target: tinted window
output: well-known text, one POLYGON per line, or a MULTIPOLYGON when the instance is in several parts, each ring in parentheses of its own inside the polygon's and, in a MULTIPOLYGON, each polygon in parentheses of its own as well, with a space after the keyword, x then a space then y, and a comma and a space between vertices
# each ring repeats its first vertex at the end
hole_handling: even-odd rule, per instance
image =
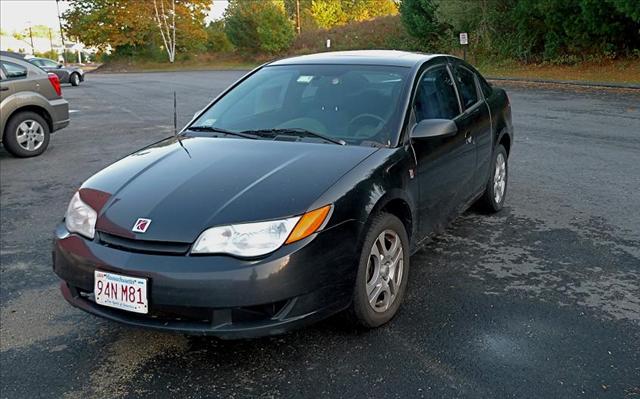
POLYGON ((417 123, 425 119, 453 119, 460 113, 459 106, 453 82, 445 66, 440 66, 431 69, 423 74, 418 85, 414 101, 414 109, 417 123))
POLYGON ((354 144, 374 141, 385 145, 395 142, 401 117, 400 97, 409 72, 408 68, 384 66, 333 65, 286 65, 265 67, 248 78, 208 109, 194 124, 223 128, 236 131, 297 128, 324 134, 354 144))
POLYGON ((27 69, 24 67, 14 63, 2 61, 2 65, 6 72, 7 79, 23 78, 27 76, 27 69))
POLYGON ((38 61, 40 61, 40 65, 44 66, 45 67, 57 67, 58 64, 54 61, 47 59, 42 59, 38 61))
POLYGON ((456 70, 456 78, 460 92, 462 102, 465 109, 475 104, 478 100, 478 96, 477 89, 475 81, 475 75, 470 71, 462 67, 457 67, 456 70))
POLYGON ((485 98, 487 98, 491 96, 493 90, 491 86, 484 78, 480 77, 479 78, 481 89, 485 98))

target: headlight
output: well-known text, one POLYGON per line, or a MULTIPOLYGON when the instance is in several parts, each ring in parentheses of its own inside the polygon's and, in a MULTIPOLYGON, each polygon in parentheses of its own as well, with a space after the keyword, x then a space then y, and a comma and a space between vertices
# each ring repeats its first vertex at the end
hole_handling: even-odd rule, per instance
POLYGON ((93 239, 95 234, 95 226, 97 218, 97 212, 92 208, 81 200, 79 193, 77 191, 69 203, 65 217, 65 224, 68 231, 74 233, 80 234, 88 238, 93 239))
POLYGON ((306 238, 323 226, 331 209, 331 204, 327 206, 308 212, 301 216, 281 220, 213 227, 203 232, 196 241, 192 250, 193 254, 216 253, 223 253, 243 257, 253 257, 265 255, 276 250, 286 243, 288 244, 306 238))
POLYGON ((274 251, 280 247, 285 241, 300 218, 301 217, 295 217, 287 219, 275 221, 241 224, 210 228, 202 233, 197 240, 192 250, 192 253, 224 253, 244 257, 253 257, 267 254, 274 251))

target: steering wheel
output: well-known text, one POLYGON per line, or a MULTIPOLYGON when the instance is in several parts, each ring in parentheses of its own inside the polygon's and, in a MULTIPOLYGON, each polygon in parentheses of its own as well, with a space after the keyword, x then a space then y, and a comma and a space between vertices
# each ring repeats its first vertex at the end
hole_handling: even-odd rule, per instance
MULTIPOLYGON (((352 127, 356 121, 367 118, 374 120, 378 122, 372 129, 375 133, 387 122, 383 118, 377 115, 369 113, 363 113, 356 116, 349 121, 347 127, 347 131, 351 133, 352 127)), ((370 138, 376 135, 371 135, 361 134, 358 130, 354 136, 355 137, 363 137, 370 138)))

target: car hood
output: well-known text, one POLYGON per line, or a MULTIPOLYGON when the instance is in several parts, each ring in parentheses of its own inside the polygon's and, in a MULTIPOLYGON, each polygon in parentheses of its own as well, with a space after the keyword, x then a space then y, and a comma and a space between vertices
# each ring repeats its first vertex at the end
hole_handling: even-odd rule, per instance
POLYGON ((219 225, 283 218, 304 213, 318 197, 342 176, 374 152, 377 148, 301 142, 198 137, 186 137, 179 141, 175 138, 167 139, 157 144, 139 151, 113 164, 87 180, 81 189, 81 196, 99 211, 96 230, 126 237, 153 241, 192 242, 207 228, 219 225), (132 229, 138 218, 152 219, 145 233, 133 233, 132 229))

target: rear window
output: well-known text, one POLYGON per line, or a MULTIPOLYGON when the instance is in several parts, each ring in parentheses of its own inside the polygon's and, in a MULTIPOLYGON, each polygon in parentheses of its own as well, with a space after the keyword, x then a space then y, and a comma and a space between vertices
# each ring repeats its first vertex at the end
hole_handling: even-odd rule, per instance
POLYGON ((456 67, 456 78, 460 92, 460 95, 465 109, 469 108, 478 102, 478 94, 476 85, 475 81, 475 77, 473 73, 467 69, 463 67, 456 67))
POLYGON ((3 68, 4 68, 7 79, 16 79, 23 78, 27 76, 27 68, 17 64, 11 62, 5 61, 1 62, 3 68))
POLYGON ((481 92, 482 91, 485 98, 489 98, 492 94, 493 90, 490 84, 483 78, 479 76, 479 80, 481 88, 481 92))

